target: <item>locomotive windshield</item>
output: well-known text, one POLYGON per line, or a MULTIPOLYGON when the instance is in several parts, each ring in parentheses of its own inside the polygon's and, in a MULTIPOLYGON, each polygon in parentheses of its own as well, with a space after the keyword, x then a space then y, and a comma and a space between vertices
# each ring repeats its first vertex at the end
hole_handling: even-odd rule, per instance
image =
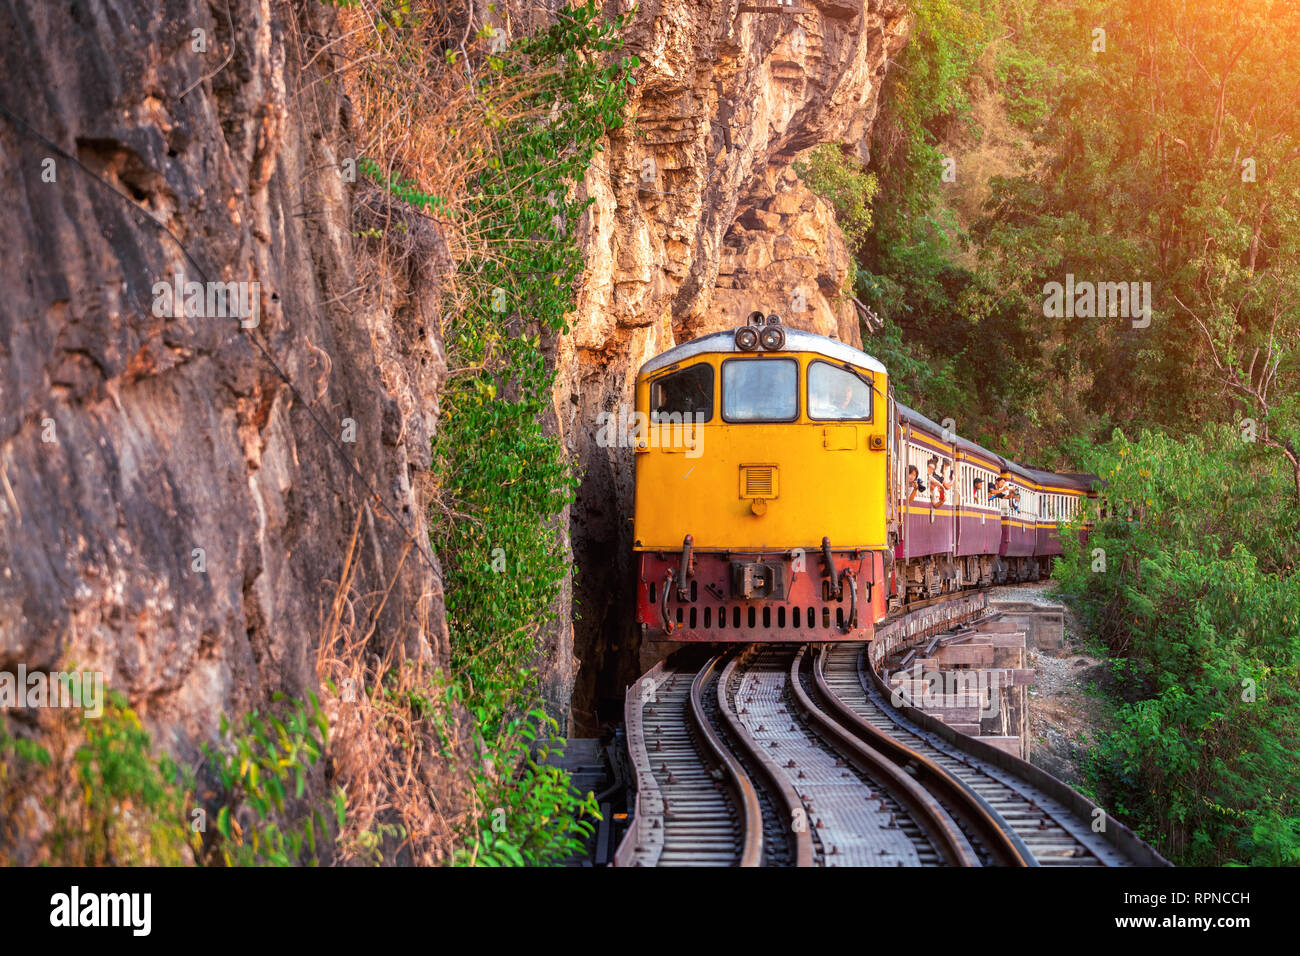
POLYGON ((712 419, 714 381, 713 368, 707 364, 699 364, 668 375, 652 383, 650 399, 651 420, 655 422, 671 420, 707 422, 712 419), (680 419, 670 419, 670 416, 680 416, 680 419), (696 417, 687 419, 688 414, 696 417))
POLYGON ((845 369, 820 361, 814 361, 808 367, 808 414, 810 418, 825 420, 853 420, 870 419, 872 407, 872 387, 860 377, 845 369))
POLYGON ((798 418, 798 362, 791 358, 778 359, 727 359, 722 366, 722 386, 723 418, 730 422, 788 422, 798 418))

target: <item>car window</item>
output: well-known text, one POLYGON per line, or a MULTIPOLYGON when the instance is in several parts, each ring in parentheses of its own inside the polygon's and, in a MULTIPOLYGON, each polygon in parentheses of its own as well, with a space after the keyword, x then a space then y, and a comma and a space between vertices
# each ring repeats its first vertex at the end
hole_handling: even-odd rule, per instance
POLYGON ((722 365, 722 385, 723 419, 733 422, 776 421, 794 421, 798 415, 798 363, 793 359, 728 359, 722 365))
POLYGON ((814 361, 808 367, 808 414, 811 419, 870 419, 872 406, 872 388, 867 382, 845 369, 820 361, 814 361))
POLYGON ((699 364, 668 375, 652 383, 650 399, 651 420, 655 422, 668 421, 686 421, 686 415, 696 416, 689 421, 706 422, 711 420, 713 408, 714 376, 713 366, 706 364, 699 364))

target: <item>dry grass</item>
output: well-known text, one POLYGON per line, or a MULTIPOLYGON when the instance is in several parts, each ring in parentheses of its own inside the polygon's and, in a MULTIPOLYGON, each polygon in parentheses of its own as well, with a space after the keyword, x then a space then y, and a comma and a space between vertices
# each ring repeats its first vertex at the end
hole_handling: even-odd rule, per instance
POLYGON ((388 636, 383 657, 373 651, 374 629, 410 554, 410 546, 402 553, 385 591, 360 595, 355 588, 364 511, 358 517, 344 558, 344 569, 328 614, 317 660, 317 672, 322 684, 322 708, 330 723, 328 784, 344 788, 347 801, 346 823, 337 843, 341 863, 388 861, 427 866, 445 862, 452 851, 455 825, 462 819, 470 792, 454 764, 473 757, 453 751, 456 742, 467 738, 460 730, 465 717, 447 705, 444 696, 445 674, 428 659, 429 614, 435 596, 425 593, 416 603, 415 641, 406 643, 388 636))
POLYGON ((400 28, 395 29, 385 20, 383 0, 362 0, 354 7, 340 10, 340 73, 355 112, 359 154, 377 162, 388 180, 412 184, 420 193, 439 198, 438 206, 425 208, 420 214, 442 228, 454 262, 491 258, 494 244, 484 237, 470 208, 474 177, 503 152, 502 131, 544 119, 537 109, 526 105, 547 77, 539 74, 508 76, 487 66, 495 41, 485 33, 509 28, 509 24, 474 21, 466 3, 413 0, 400 28))

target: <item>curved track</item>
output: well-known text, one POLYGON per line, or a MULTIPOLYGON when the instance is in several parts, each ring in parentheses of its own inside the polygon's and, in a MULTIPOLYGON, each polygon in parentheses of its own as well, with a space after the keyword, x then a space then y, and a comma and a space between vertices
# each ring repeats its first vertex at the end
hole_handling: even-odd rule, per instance
POLYGON ((753 783, 721 739, 706 706, 707 689, 715 688, 720 657, 713 657, 698 671, 672 669, 659 665, 642 677, 624 705, 632 762, 638 781, 636 822, 618 852, 617 865, 652 866, 758 866, 762 860, 761 814, 753 783))
POLYGON ((1102 866, 1169 865, 1161 857, 1080 795, 1040 769, 907 707, 894 708, 886 682, 870 668, 863 643, 830 643, 818 645, 753 645, 708 659, 701 667, 658 664, 629 692, 625 708, 629 746, 638 781, 635 820, 616 856, 616 865, 1102 866))
POLYGON ((834 729, 815 708, 810 708, 802 689, 791 678, 800 658, 799 647, 765 647, 751 649, 736 669, 734 699, 737 716, 762 754, 766 755, 799 801, 792 812, 792 828, 807 828, 812 844, 812 861, 820 865, 936 865, 961 861, 962 849, 942 822, 936 820, 925 798, 897 768, 837 737, 834 729))
POLYGON ((971 752, 974 746, 963 747, 918 725, 892 706, 882 681, 865 667, 863 643, 822 646, 815 665, 816 679, 838 714, 878 741, 899 765, 907 767, 935 791, 959 789, 974 796, 986 817, 980 837, 992 829, 1014 844, 1024 859, 1020 865, 1128 866, 1138 862, 1112 844, 1103 833, 1093 832, 1091 818, 1083 818, 1044 789, 971 752))

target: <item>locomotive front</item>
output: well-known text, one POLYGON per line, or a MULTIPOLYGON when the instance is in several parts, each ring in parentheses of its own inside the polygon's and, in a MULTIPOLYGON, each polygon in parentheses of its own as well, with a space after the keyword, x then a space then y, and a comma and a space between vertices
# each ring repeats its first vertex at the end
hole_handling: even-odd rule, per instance
POLYGON ((754 313, 746 326, 687 342, 645 363, 637 377, 635 411, 626 424, 635 456, 634 547, 638 555, 637 618, 645 639, 664 641, 789 641, 866 640, 884 613, 888 434, 888 386, 885 368, 869 355, 835 340, 782 326, 778 316, 754 313))

